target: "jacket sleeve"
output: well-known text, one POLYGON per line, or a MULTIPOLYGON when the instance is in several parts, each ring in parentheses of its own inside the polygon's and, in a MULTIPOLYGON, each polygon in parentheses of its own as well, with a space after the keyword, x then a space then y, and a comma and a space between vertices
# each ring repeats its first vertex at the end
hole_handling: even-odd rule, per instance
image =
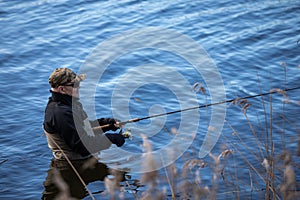
POLYGON ((83 120, 81 116, 77 113, 71 112, 73 111, 67 108, 63 108, 65 109, 60 109, 60 114, 56 115, 56 119, 57 129, 59 134, 70 148, 75 152, 79 153, 80 155, 84 156, 101 151, 101 150, 109 148, 111 144, 110 140, 104 135, 97 134, 93 136, 88 135, 84 128, 83 120))

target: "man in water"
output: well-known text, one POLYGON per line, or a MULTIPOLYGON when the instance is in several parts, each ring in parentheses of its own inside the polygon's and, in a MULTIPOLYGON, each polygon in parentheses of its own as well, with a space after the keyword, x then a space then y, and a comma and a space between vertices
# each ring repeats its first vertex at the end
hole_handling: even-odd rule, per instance
POLYGON ((65 188, 58 182, 63 182, 67 184, 69 188, 67 194, 77 198, 82 198, 86 195, 86 191, 84 185, 96 180, 102 180, 109 174, 107 166, 105 164, 97 162, 97 160, 93 155, 102 150, 109 148, 112 143, 119 147, 123 145, 125 141, 124 137, 120 134, 110 133, 103 134, 109 130, 116 131, 119 127, 118 121, 112 118, 102 118, 92 121, 89 120, 87 115, 83 109, 82 105, 79 101, 79 94, 80 82, 85 79, 85 75, 76 75, 71 69, 65 68, 58 68, 49 76, 49 83, 51 87, 50 91, 52 94, 48 102, 45 112, 43 127, 48 141, 48 145, 52 152, 54 157, 52 160, 44 186, 45 188, 42 199, 54 199, 65 188), (93 129, 93 128, 105 125, 105 128, 101 128, 93 129), (80 177, 78 177, 77 172, 79 173, 80 177))

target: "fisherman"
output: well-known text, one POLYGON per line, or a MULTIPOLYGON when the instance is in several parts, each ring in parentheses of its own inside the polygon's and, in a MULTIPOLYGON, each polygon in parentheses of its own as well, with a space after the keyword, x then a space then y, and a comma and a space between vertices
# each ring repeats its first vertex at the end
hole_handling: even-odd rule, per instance
MULTIPOLYGON (((47 139, 49 147, 53 153, 53 157, 48 175, 44 184, 45 188, 42 199, 53 199, 58 194, 59 188, 55 182, 55 168, 59 171, 64 181, 68 184, 80 183, 82 190, 83 185, 78 178, 70 178, 70 174, 76 175, 71 167, 72 164, 82 177, 86 183, 97 180, 103 180, 105 176, 109 174, 109 170, 105 164, 99 163, 94 155, 101 150, 109 148, 112 143, 120 147, 124 144, 125 140, 121 134, 111 133, 104 133, 108 131, 115 131, 120 128, 118 120, 111 118, 102 118, 92 121, 90 121, 79 100, 79 94, 80 82, 85 79, 85 75, 76 75, 71 69, 65 68, 58 68, 53 71, 49 78, 49 83, 51 87, 51 96, 46 107, 43 126, 47 139), (87 163, 92 163, 92 167, 82 168, 87 163), (102 126, 106 124, 105 128, 99 129, 92 128, 102 126), (95 175, 91 175, 93 171, 90 169, 95 169, 95 175), (87 179, 84 175, 88 175, 87 179)), ((79 192, 78 187, 72 186, 73 188, 77 188, 74 192, 79 192)), ((78 198, 83 198, 83 196, 74 195, 78 198)))

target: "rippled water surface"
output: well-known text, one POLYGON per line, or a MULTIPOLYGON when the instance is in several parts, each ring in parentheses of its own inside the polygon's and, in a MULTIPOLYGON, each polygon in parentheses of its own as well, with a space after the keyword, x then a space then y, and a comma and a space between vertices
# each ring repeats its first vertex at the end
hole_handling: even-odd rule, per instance
MULTIPOLYGON (((130 31, 136 32, 149 28, 167 29, 183 35, 193 40, 203 48, 214 62, 221 76, 226 94, 226 99, 230 99, 268 92, 274 88, 288 88, 299 87, 300 73, 300 1, 235 1, 231 0, 215 1, 208 0, 200 1, 135 1, 131 0, 121 1, 74 1, 60 0, 40 1, 0 1, 0 48, 0 117, 1 121, 0 130, 0 199, 39 199, 43 190, 43 183, 52 157, 42 130, 44 109, 49 96, 48 76, 57 67, 70 67, 76 71, 81 70, 87 58, 98 45, 117 37, 122 39, 130 31)), ((196 96, 197 101, 191 101, 188 105, 211 103, 210 95, 217 91, 208 90, 205 80, 185 58, 173 52, 167 52, 163 49, 136 49, 132 52, 119 52, 112 46, 105 51, 120 55, 107 63, 107 67, 94 91, 96 117, 108 117, 119 111, 118 119, 123 120, 182 109, 181 101, 188 102, 196 96), (128 98, 123 90, 117 90, 121 80, 127 88, 141 84, 128 98), (198 82, 207 90, 206 95, 192 92, 193 85, 198 82), (169 71, 179 73, 190 87, 183 87, 180 80, 168 75, 169 71), (114 95, 118 97, 116 105, 110 99, 114 95), (129 109, 130 115, 120 111, 125 107, 129 109), (130 84, 126 85, 126 75, 135 75, 127 79, 130 84), (153 66, 153 71, 140 67, 153 66), (181 92, 175 94, 170 88, 181 92), (147 78, 140 80, 139 76, 147 78)), ((264 144, 266 140, 266 127, 272 118, 273 138, 276 156, 285 150, 290 150, 298 167, 299 159, 296 154, 300 131, 299 100, 300 89, 289 91, 285 100, 289 100, 287 104, 283 104, 283 96, 279 94, 268 96, 249 99, 250 106, 247 112, 248 121, 239 106, 227 104, 225 123, 219 139, 213 150, 213 154, 218 155, 224 148, 235 150, 229 165, 238 178, 240 197, 251 198, 249 176, 252 170, 243 158, 247 158, 254 167, 263 174, 262 159, 266 154, 264 144)), ((177 113, 153 121, 147 120, 131 125, 134 136, 133 140, 126 143, 122 149, 133 154, 142 152, 142 133, 148 136, 154 150, 164 148, 173 137, 167 132, 173 127, 178 127, 184 115, 177 113), (155 123, 163 123, 163 128, 158 130, 155 123)), ((186 156, 177 160, 176 165, 181 168, 186 159, 198 158, 198 152, 208 129, 211 112, 210 108, 199 110, 200 116, 197 132, 193 142, 185 152, 186 156)), ((107 164, 113 165, 116 160, 119 165, 131 169, 137 168, 130 161, 130 156, 125 159, 114 158, 111 153, 111 159, 106 158, 104 152, 103 157, 107 164)), ((211 173, 206 168, 200 173, 204 185, 211 186, 211 173)), ((233 197, 224 195, 229 189, 220 182, 217 198, 222 199, 233 197)), ((102 56, 93 58, 95 72, 100 68, 97 64, 106 62, 102 56)), ((165 36, 156 34, 154 44, 164 46, 165 36)), ((299 168, 295 167, 296 181, 300 181, 299 168)), ((138 179, 140 175, 131 170, 129 174, 138 179)), ((265 184, 255 183, 258 191, 263 188, 265 184)), ((132 194, 126 193, 125 197, 132 198, 132 194)), ((160 188, 168 187, 167 181, 160 188)), ((88 102, 83 105, 89 109, 88 102)), ((94 185, 91 189, 99 190, 94 185)), ((208 155, 203 159, 209 161, 208 155)), ((133 41, 132 46, 139 43, 133 41)), ((185 52, 193 52, 192 48, 185 52)), ((167 197, 171 199, 169 190, 167 197)), ((89 87, 83 84, 83 88, 89 87)))

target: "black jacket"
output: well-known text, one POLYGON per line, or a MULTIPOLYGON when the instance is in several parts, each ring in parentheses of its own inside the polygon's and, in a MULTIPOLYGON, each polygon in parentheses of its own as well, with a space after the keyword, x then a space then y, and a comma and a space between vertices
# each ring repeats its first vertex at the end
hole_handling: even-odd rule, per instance
POLYGON ((72 154, 72 152, 76 153, 83 157, 88 156, 92 153, 96 152, 109 147, 111 145, 107 142, 112 142, 118 146, 122 146, 125 141, 123 136, 119 134, 106 134, 104 138, 102 133, 109 130, 114 126, 110 126, 110 127, 101 131, 93 132, 95 136, 89 136, 84 127, 87 125, 83 124, 87 121, 90 123, 91 127, 102 125, 115 123, 115 120, 111 118, 103 118, 93 121, 88 121, 88 116, 83 109, 79 99, 66 95, 54 92, 51 91, 52 95, 49 99, 45 112, 44 123, 43 122, 44 129, 46 133, 49 145, 53 152, 56 151, 61 151, 56 148, 51 148, 51 140, 57 140, 56 143, 63 147, 63 151, 72 154))

